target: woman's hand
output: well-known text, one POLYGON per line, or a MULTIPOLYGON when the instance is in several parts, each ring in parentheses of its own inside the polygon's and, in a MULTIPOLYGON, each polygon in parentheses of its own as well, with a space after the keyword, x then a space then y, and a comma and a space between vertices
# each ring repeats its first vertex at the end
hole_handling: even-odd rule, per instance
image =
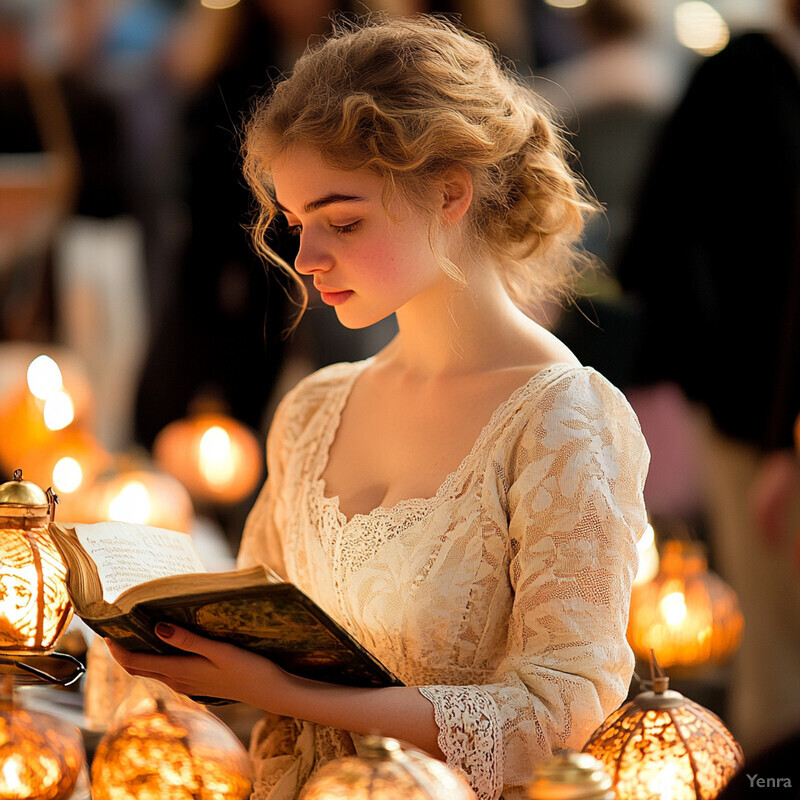
POLYGON ((280 714, 277 702, 282 695, 289 676, 273 662, 241 648, 199 636, 184 629, 161 622, 156 627, 156 633, 162 640, 179 649, 185 651, 186 655, 156 655, 131 652, 107 639, 109 650, 116 661, 132 675, 157 679, 175 691, 188 695, 214 697, 247 703, 280 714))

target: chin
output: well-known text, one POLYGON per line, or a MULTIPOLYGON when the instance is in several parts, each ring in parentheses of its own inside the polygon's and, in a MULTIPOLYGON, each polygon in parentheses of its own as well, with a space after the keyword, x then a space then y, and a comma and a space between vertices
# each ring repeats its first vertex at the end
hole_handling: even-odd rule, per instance
POLYGON ((337 309, 337 316, 338 320, 343 327, 352 330, 358 330, 366 328, 378 323, 390 316, 394 312, 392 311, 382 315, 364 315, 348 314, 337 309))

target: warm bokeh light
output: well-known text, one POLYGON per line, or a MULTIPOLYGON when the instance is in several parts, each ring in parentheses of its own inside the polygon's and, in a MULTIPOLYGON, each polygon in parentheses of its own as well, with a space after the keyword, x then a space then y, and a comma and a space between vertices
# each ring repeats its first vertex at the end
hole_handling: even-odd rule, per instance
POLYGON ((81 769, 85 759, 82 740, 76 729, 54 716, 17 707, 10 699, 2 698, 0 704, 0 797, 10 800, 65 800, 73 795, 81 769))
POLYGON ((200 469, 208 482, 215 485, 222 485, 230 482, 234 475, 234 463, 231 457, 231 440, 229 435, 221 426, 213 426, 205 432, 201 438, 199 447, 200 451, 200 469))
POLYGON ((639 565, 637 574, 634 580, 634 584, 645 583, 653 579, 658 572, 659 566, 659 557, 653 525, 648 524, 644 532, 637 543, 637 548, 639 556, 639 565))
POLYGON ((146 487, 140 481, 132 481, 123 486, 119 492, 109 503, 109 516, 111 520, 142 524, 147 523, 151 513, 151 507, 150 498, 146 487))
POLYGON ((663 542, 659 572, 650 582, 634 584, 632 595, 627 638, 638 659, 647 661, 653 649, 662 665, 674 669, 692 669, 707 665, 723 663, 737 648, 742 634, 743 620, 735 593, 719 576, 709 570, 702 544, 692 541, 671 540, 663 542))
POLYGON ((663 616, 668 625, 679 625, 685 620, 687 612, 685 595, 680 591, 675 591, 667 594, 660 600, 660 609, 663 616))
POLYGON ((710 56, 720 51, 728 44, 730 37, 730 30, 724 19, 717 10, 707 3, 699 0, 692 0, 688 2, 682 2, 675 9, 674 16, 676 37, 681 44, 705 56, 710 56))
POLYGON ((546 4, 556 8, 569 9, 574 9, 585 5, 589 0, 545 0, 546 4))
POLYGON ((156 437, 153 448, 154 461, 160 468, 174 477, 187 489, 194 500, 199 503, 229 504, 239 502, 256 490, 264 471, 264 458, 262 444, 254 431, 228 415, 217 412, 204 412, 174 421, 165 427, 156 437))
POLYGON ((54 485, 57 491, 68 494, 77 490, 80 486, 83 480, 83 472, 79 463, 74 458, 66 456, 58 460, 54 467, 52 476, 54 485))
POLYGON ((300 795, 300 800, 437 800, 476 800, 476 796, 464 776, 448 767, 445 763, 413 748, 405 748, 395 739, 371 736, 362 740, 358 756, 348 756, 331 761, 320 768, 305 785, 300 795))
POLYGON ((207 8, 217 10, 222 10, 233 7, 238 4, 241 0, 201 0, 201 5, 207 8))
POLYGON ((111 726, 98 744, 91 768, 92 797, 96 800, 135 800, 245 800, 251 796, 251 768, 247 752, 231 730, 210 712, 188 700, 164 698, 167 689, 154 688, 160 694, 150 702, 135 702, 138 694, 149 691, 154 682, 140 682, 123 703, 111 726))
POLYGON ((33 395, 41 399, 45 400, 51 397, 62 388, 63 380, 61 371, 57 363, 47 355, 40 355, 31 362, 27 371, 27 381, 29 389, 33 395))
POLYGON ((60 390, 46 399, 43 411, 43 416, 45 424, 49 430, 54 431, 62 430, 72 423, 74 419, 74 406, 71 397, 64 390, 60 390))
POLYGON ((172 476, 153 468, 148 461, 120 457, 116 465, 99 474, 80 491, 80 503, 71 521, 93 523, 111 520, 141 524, 190 534, 194 517, 194 509, 190 495, 184 486, 172 476))

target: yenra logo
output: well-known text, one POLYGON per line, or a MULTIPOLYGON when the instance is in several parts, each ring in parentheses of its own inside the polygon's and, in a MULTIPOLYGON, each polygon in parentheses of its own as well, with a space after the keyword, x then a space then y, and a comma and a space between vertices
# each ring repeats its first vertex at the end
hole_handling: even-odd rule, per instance
POLYGON ((782 778, 777 778, 771 777, 765 778, 761 777, 757 774, 753 775, 747 773, 746 776, 750 782, 751 788, 792 788, 792 783, 791 778, 786 777, 782 778))

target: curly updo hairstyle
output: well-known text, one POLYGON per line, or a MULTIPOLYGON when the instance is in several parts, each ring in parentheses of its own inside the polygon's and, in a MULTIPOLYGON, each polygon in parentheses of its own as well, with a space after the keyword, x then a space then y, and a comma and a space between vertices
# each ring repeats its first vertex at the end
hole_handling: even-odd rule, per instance
MULTIPOLYGON (((469 171, 474 185, 473 203, 467 218, 466 256, 470 261, 494 264, 511 299, 525 311, 534 301, 569 296, 580 270, 590 260, 577 244, 587 216, 597 207, 568 163, 569 147, 544 103, 516 72, 504 65, 490 44, 438 17, 422 16, 404 19, 373 18, 360 23, 337 22, 331 35, 305 52, 292 71, 255 110, 244 131, 244 174, 259 203, 253 236, 256 247, 268 260, 295 274, 267 245, 267 232, 277 212, 270 171, 273 161, 294 144, 314 147, 332 167, 347 170, 370 168, 385 179, 385 203, 396 192, 412 207, 430 216, 432 228, 437 225, 430 201, 435 183, 451 165, 460 165, 469 171)), ((442 268, 459 282, 466 283, 461 268, 437 252, 442 268)))

